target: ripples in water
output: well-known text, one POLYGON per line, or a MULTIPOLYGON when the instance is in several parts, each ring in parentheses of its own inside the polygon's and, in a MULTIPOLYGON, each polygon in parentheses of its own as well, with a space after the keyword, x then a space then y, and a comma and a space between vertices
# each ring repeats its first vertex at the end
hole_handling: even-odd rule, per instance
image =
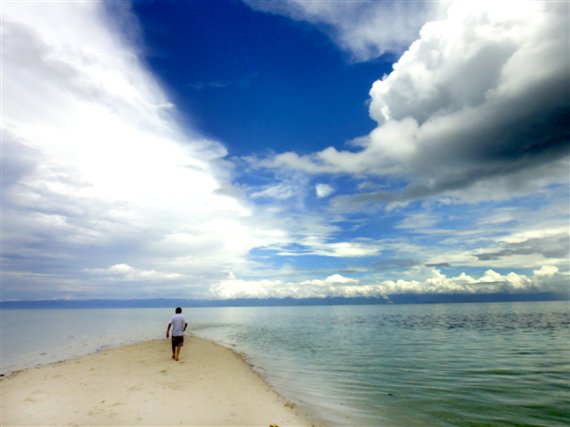
POLYGON ((309 307, 263 308, 232 310, 234 325, 225 338, 249 355, 255 365, 264 367, 263 374, 291 399, 308 402, 318 415, 332 425, 395 426, 477 426, 481 425, 560 426, 570 425, 570 343, 568 303, 462 304, 410 306, 309 307))

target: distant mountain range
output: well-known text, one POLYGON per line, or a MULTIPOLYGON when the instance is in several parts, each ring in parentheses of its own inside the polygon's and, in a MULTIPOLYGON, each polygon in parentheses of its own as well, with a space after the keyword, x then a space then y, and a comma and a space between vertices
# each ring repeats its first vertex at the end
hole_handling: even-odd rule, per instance
POLYGON ((0 308, 9 309, 39 309, 112 308, 137 308, 186 307, 239 307, 280 306, 312 306, 335 305, 363 305, 386 304, 416 304, 510 302, 553 301, 569 300, 569 296, 550 293, 516 294, 508 294, 503 294, 403 294, 391 295, 385 298, 316 298, 296 299, 292 298, 278 299, 273 298, 267 299, 196 300, 190 299, 144 299, 122 300, 101 299, 83 300, 34 300, 0 301, 0 308))

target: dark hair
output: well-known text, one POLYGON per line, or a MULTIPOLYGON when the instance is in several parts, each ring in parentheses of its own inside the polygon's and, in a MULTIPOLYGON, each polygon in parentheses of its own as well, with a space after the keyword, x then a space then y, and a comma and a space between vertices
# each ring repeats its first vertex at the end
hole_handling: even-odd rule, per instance
POLYGON ((182 313, 182 309, 181 307, 177 307, 175 310, 175 313, 178 314, 182 313))

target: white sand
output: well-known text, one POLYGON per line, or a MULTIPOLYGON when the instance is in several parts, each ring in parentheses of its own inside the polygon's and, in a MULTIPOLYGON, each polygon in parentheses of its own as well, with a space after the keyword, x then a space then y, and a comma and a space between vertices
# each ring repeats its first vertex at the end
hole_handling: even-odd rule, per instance
POLYGON ((18 372, 2 379, 1 384, 1 426, 20 425, 66 425, 107 426, 131 425, 238 426, 311 426, 310 422, 299 414, 258 376, 240 356, 230 350, 201 339, 187 337, 178 363, 171 359, 170 339, 156 340, 109 350, 70 361, 18 372))

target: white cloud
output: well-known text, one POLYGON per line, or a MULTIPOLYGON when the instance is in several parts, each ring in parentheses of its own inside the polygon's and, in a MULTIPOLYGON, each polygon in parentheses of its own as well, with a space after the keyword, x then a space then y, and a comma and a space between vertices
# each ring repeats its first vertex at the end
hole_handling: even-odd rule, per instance
POLYGON ((260 191, 253 192, 250 196, 252 199, 267 198, 269 199, 284 200, 288 199, 294 196, 299 190, 288 184, 282 183, 275 185, 271 185, 266 187, 260 191))
POLYGON ((441 8, 439 2, 423 1, 406 2, 390 1, 315 1, 293 0, 270 2, 262 0, 246 0, 246 4, 257 10, 278 14, 315 24, 330 36, 342 49, 346 51, 357 61, 369 60, 388 52, 401 52, 416 38, 419 30, 425 22, 441 13, 441 8))
POLYGON ((284 256, 297 256, 314 255, 338 258, 352 258, 369 257, 377 255, 381 252, 382 248, 378 242, 371 241, 368 239, 355 239, 352 241, 328 241, 319 236, 312 235, 308 235, 300 238, 296 245, 301 246, 291 250, 286 247, 279 250, 279 255, 284 256))
POLYGON ((333 187, 327 184, 319 183, 315 185, 315 192, 318 198, 325 198, 331 195, 335 191, 333 187))
POLYGON ((556 275, 559 271, 558 267, 552 266, 542 266, 540 269, 533 271, 534 275, 538 277, 551 277, 556 275))
POLYGON ((368 136, 357 139, 357 149, 350 151, 333 147, 305 156, 285 152, 259 162, 260 167, 294 169, 310 174, 350 174, 359 178, 368 177, 397 179, 408 184, 395 190, 376 191, 339 199, 336 205, 354 207, 362 203, 383 202, 394 206, 419 198, 447 195, 462 201, 502 200, 536 191, 554 184, 568 184, 568 149, 565 119, 570 111, 568 98, 569 52, 568 4, 556 2, 518 2, 515 9, 510 2, 460 2, 452 3, 445 18, 427 23, 421 30, 420 36, 393 66, 393 71, 374 83, 370 92, 370 115, 379 125, 368 136))
POLYGON ((323 280, 319 279, 314 279, 306 281, 301 282, 300 285, 321 286, 332 286, 341 284, 342 285, 351 283, 355 284, 358 283, 358 280, 350 278, 347 278, 339 274, 334 274, 329 276, 323 280))
MULTIPOLYGON (((3 293, 9 297, 36 289, 40 295, 56 295, 60 290, 82 296, 97 296, 100 271, 110 265, 116 280, 168 279, 184 286, 186 277, 193 276, 192 289, 181 288, 190 296, 201 291, 222 270, 246 265, 251 248, 267 244, 281 232, 253 218, 252 208, 230 193, 232 166, 225 161, 226 147, 178 125, 175 107, 138 58, 136 46, 124 36, 126 28, 120 34, 102 2, 9 2, 3 4, 2 25, 2 104, 3 272, 3 293)), ((107 296, 133 296, 121 288, 103 287, 98 291, 107 296)), ((160 295, 162 284, 156 283, 154 292, 160 295)))
POLYGON ((122 281, 136 281, 143 282, 152 281, 175 280, 183 278, 184 276, 178 273, 168 272, 164 272, 153 270, 144 270, 137 269, 127 264, 116 264, 106 269, 95 269, 87 271, 89 273, 107 280, 111 280, 115 283, 122 281))
POLYGON ((567 225, 565 228, 551 233, 547 230, 537 231, 537 237, 512 240, 517 233, 510 233, 505 231, 495 232, 491 230, 470 234, 457 231, 457 238, 448 238, 437 245, 442 249, 435 251, 426 247, 422 254, 425 265, 434 265, 445 264, 455 266, 484 268, 492 264, 495 268, 508 269, 540 268, 541 266, 567 269, 570 252, 570 238, 568 234, 567 225))
POLYGON ((418 270, 418 278, 406 280, 388 280, 364 284, 355 279, 349 279, 337 274, 323 280, 315 279, 296 282, 287 282, 280 280, 242 280, 234 278, 223 280, 210 287, 211 297, 223 299, 232 298, 315 298, 338 297, 388 297, 395 294, 469 294, 550 292, 567 294, 570 273, 560 273, 556 267, 544 267, 529 276, 512 272, 505 275, 489 270, 477 279, 464 273, 454 277, 448 277, 435 268, 418 270))
POLYGON ((402 229, 408 229, 415 230, 430 229, 438 223, 438 218, 433 215, 426 213, 412 213, 414 214, 409 214, 395 227, 402 229))

